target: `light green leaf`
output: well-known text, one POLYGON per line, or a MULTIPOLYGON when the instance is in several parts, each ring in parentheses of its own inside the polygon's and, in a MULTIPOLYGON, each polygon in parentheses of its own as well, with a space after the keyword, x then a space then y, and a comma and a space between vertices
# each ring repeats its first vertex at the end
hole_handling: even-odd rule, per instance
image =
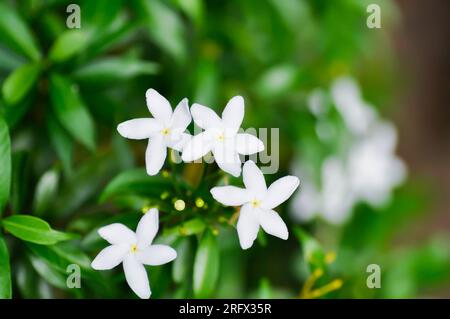
POLYGON ((35 61, 40 59, 41 55, 37 46, 28 27, 18 14, 9 6, 2 2, 0 2, 0 39, 3 40, 6 44, 35 61))
POLYGON ((18 68, 8 76, 3 84, 2 88, 2 92, 4 99, 6 103, 11 105, 15 104, 21 100, 30 90, 36 81, 40 72, 40 64, 35 63, 23 65, 18 68))
POLYGON ((52 245, 58 242, 75 238, 76 235, 53 230, 47 222, 39 218, 29 215, 13 215, 2 220, 2 223, 5 229, 14 236, 25 241, 43 245, 52 245))
POLYGON ((140 75, 147 74, 155 74, 157 71, 157 64, 150 62, 127 58, 105 58, 86 65, 80 68, 74 73, 74 77, 77 81, 92 85, 108 85, 115 82, 124 83, 122 82, 140 75))
POLYGON ((43 174, 37 184, 34 198, 33 207, 34 214, 41 215, 48 209, 52 202, 55 197, 57 191, 59 180, 59 175, 57 170, 51 169, 43 174))
POLYGON ((147 1, 141 0, 139 3, 144 22, 151 37, 159 46, 179 62, 185 61, 187 52, 186 47, 186 37, 183 23, 179 15, 168 6, 159 0, 155 1, 147 1))
POLYGON ((195 257, 193 279, 193 284, 194 294, 196 298, 207 298, 211 296, 215 288, 219 273, 219 249, 217 239, 210 231, 207 231, 201 239, 195 257))
POLYGON ((4 239, 0 236, 0 299, 11 299, 12 297, 11 277, 10 264, 8 248, 4 239))
POLYGON ((326 265, 325 257, 325 253, 323 249, 316 239, 315 239, 307 233, 298 227, 293 229, 299 241, 302 248, 302 254, 304 259, 306 263, 309 267, 311 271, 312 271, 318 268, 325 269, 326 265))
POLYGON ((49 57, 52 61, 57 62, 62 62, 67 60, 71 58, 77 54, 85 48, 88 42, 88 36, 85 32, 78 30, 70 30, 66 31, 58 37, 53 45, 50 50, 49 57))
POLYGON ((51 76, 50 83, 50 92, 53 109, 60 123, 74 138, 91 150, 95 150, 95 130, 94 123, 90 115, 82 101, 75 85, 65 78, 56 74, 51 76))
POLYGON ((155 197, 159 197, 163 192, 172 190, 170 179, 159 176, 151 176, 147 175, 144 169, 132 169, 134 170, 124 171, 117 176, 109 183, 100 196, 99 202, 103 202, 117 195, 136 194, 134 195, 140 194, 155 197))
POLYGON ((11 150, 9 132, 8 127, 6 123, 0 115, 0 216, 2 215, 2 211, 8 200, 10 194, 11 178, 11 150))

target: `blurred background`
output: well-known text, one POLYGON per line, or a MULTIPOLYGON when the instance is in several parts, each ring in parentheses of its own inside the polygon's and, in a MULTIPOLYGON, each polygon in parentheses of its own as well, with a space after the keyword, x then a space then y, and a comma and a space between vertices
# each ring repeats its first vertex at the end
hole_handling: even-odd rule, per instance
POLYGON ((90 261, 105 245, 95 230, 112 222, 122 222, 134 228, 144 208, 156 206, 161 210, 161 241, 175 246, 179 256, 174 264, 148 268, 154 298, 219 297, 234 298, 407 298, 450 297, 450 208, 449 85, 449 37, 450 5, 449 1, 391 0, 250 0, 246 1, 188 0, 79 1, 81 28, 68 28, 74 23, 72 1, 58 0, 0 1, 0 207, 4 225, 0 238, 0 296, 4 298, 133 298, 120 269, 100 273, 90 269, 90 261), (175 106, 183 97, 221 111, 231 96, 243 95, 246 109, 243 127, 280 128, 279 172, 265 177, 268 183, 288 173, 300 176, 301 184, 295 195, 278 210, 291 232, 287 242, 261 233, 251 250, 241 251, 235 230, 236 212, 215 203, 207 190, 218 184, 242 185, 240 180, 217 174, 215 165, 205 169, 202 165, 166 163, 165 171, 152 179, 143 171, 146 142, 121 139, 115 130, 118 123, 128 119, 148 116, 144 96, 147 88, 155 88, 175 106), (11 217, 22 214, 32 215, 62 231, 78 234, 78 240, 44 244, 11 228, 11 217), (80 290, 67 287, 67 265, 79 263, 82 273, 80 290), (367 9, 372 3, 379 7, 381 28, 369 28, 367 23, 374 11, 367 9))

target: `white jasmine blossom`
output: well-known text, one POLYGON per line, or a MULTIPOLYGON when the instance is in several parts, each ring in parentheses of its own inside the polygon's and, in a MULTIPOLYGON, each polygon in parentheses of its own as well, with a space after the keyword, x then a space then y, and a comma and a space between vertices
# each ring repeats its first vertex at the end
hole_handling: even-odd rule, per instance
POLYGON ((99 270, 107 270, 115 267, 122 263, 127 283, 130 287, 140 298, 145 299, 150 298, 151 292, 148 277, 144 265, 161 265, 169 262, 175 259, 177 255, 176 251, 171 247, 164 245, 151 245, 158 231, 159 225, 158 210, 154 208, 148 211, 140 220, 137 227, 136 233, 132 231, 123 224, 116 223, 103 227, 98 230, 99 235, 111 244, 99 253, 92 263, 92 268, 99 270))
POLYGON ((236 177, 240 175, 241 171, 241 162, 238 154, 249 155, 265 150, 263 142, 253 135, 246 133, 238 133, 244 116, 244 99, 240 96, 234 96, 227 104, 222 113, 222 119, 211 109, 205 106, 198 104, 194 104, 191 108, 192 117, 197 126, 201 127, 204 131, 194 136, 184 147, 182 157, 183 161, 194 161, 204 156, 211 150, 216 162, 222 170, 236 177))
POLYGON ((253 161, 247 161, 243 167, 243 181, 246 188, 241 188, 233 186, 227 186, 215 187, 211 189, 212 196, 219 202, 226 206, 241 206, 240 213, 237 225, 237 230, 241 247, 244 249, 250 248, 257 236, 260 225, 266 233, 267 233, 285 240, 288 238, 288 230, 286 225, 277 212, 273 209, 288 199, 299 185, 299 179, 294 176, 286 176, 277 180, 267 188, 263 174, 253 161))
POLYGON ((350 77, 341 77, 334 81, 331 88, 331 94, 337 109, 342 116, 344 121, 350 132, 356 135, 364 134, 370 126, 370 124, 376 120, 377 114, 373 107, 364 101, 361 95, 360 89, 357 83, 350 77))
POLYGON ((185 132, 191 121, 191 116, 189 112, 188 103, 186 98, 179 103, 173 112, 170 103, 154 89, 149 89, 146 93, 146 97, 147 107, 154 118, 141 118, 129 120, 119 124, 117 130, 123 137, 131 139, 149 139, 145 157, 147 174, 151 175, 155 175, 161 170, 167 155, 167 149, 168 147, 178 151, 181 151, 186 142, 190 139, 190 135, 185 132))
POLYGON ((350 216, 354 204, 360 201, 364 201, 375 207, 380 207, 389 202, 393 189, 403 183, 406 177, 406 168, 403 162, 395 155, 396 137, 395 129, 391 123, 381 121, 372 126, 367 135, 358 139, 351 147, 345 159, 333 156, 325 160, 322 166, 321 183, 321 189, 317 188, 311 179, 301 174, 304 183, 299 194, 295 196, 291 208, 293 216, 300 221, 307 221, 319 214, 326 220, 333 224, 341 224, 347 221, 350 216))

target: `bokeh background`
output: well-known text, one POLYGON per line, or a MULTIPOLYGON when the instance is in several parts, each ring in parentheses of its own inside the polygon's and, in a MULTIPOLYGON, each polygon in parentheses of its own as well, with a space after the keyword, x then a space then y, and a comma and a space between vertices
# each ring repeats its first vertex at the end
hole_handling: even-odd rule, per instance
POLYGON ((253 0, 243 1, 187 0, 80 1, 81 29, 68 29, 66 7, 75 1, 4 0, 0 2, 0 204, 2 223, 0 238, 0 294, 1 298, 134 298, 119 269, 100 273, 90 269, 90 260, 106 245, 95 232, 102 225, 120 221, 134 228, 144 208, 157 206, 161 211, 160 240, 175 246, 180 257, 170 265, 148 268, 154 298, 219 297, 304 298, 393 298, 450 297, 450 183, 449 110, 449 1, 389 0, 253 0), (233 95, 245 96, 246 110, 243 127, 280 128, 280 171, 265 178, 270 182, 286 174, 297 174, 302 181, 298 192, 278 210, 291 232, 287 242, 261 233, 251 250, 241 251, 234 228, 237 212, 214 203, 207 190, 217 184, 241 184, 240 180, 218 174, 216 166, 166 163, 165 171, 153 179, 144 174, 145 142, 121 139, 116 130, 118 122, 148 115, 143 94, 152 86, 175 104, 185 97, 220 111, 233 95), (366 26, 368 4, 376 3, 381 7, 381 29, 371 29, 366 26), (67 288, 67 265, 81 265, 81 289, 67 288), (381 271, 381 287, 370 289, 366 283, 375 263, 381 271), (32 227, 45 229, 32 234, 23 230, 31 221, 17 222, 17 215, 34 215, 32 227), (43 221, 63 233, 50 238, 43 221))

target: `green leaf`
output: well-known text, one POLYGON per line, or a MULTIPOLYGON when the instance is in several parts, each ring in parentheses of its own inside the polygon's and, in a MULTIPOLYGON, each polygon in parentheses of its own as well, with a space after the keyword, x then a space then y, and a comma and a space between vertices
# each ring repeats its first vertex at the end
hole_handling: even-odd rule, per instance
POLYGON ((174 282, 180 284, 187 281, 192 267, 192 263, 193 251, 192 246, 190 242, 190 238, 182 238, 178 244, 176 245, 177 257, 174 261, 172 269, 172 275, 174 282))
POLYGON ((12 154, 12 169, 11 180, 10 203, 10 207, 13 212, 20 212, 27 203, 27 197, 30 185, 30 155, 27 151, 21 150, 22 151, 17 151, 12 154))
POLYGON ((164 50, 179 62, 185 61, 187 52, 186 47, 186 37, 183 22, 176 12, 159 0, 155 1, 148 1, 140 0, 139 3, 140 8, 138 10, 142 14, 148 31, 152 39, 164 50))
POLYGON ((0 299, 11 299, 12 297, 11 277, 10 264, 8 248, 4 239, 0 236, 0 299))
POLYGON ((74 73, 74 78, 80 82, 91 85, 102 85, 106 86, 116 82, 122 83, 125 81, 140 75, 147 74, 155 74, 157 71, 157 64, 150 62, 127 58, 105 58, 100 60, 95 61, 80 68, 74 73))
POLYGON ((91 150, 95 150, 95 130, 94 123, 90 115, 82 101, 74 84, 62 76, 55 74, 51 76, 50 83, 50 92, 53 109, 60 123, 74 138, 91 150))
POLYGON ((53 45, 50 50, 49 55, 50 60, 57 62, 62 62, 67 60, 71 58, 77 54, 85 48, 88 42, 88 36, 85 32, 78 30, 68 30, 62 34, 58 37, 53 45))
POLYGON ((154 197, 159 197, 163 192, 172 190, 170 179, 160 176, 150 176, 146 174, 145 169, 132 169, 134 170, 124 171, 117 176, 109 183, 100 196, 99 202, 103 202, 117 195, 135 194, 135 195, 139 194, 154 197))
POLYGON ((57 191, 59 180, 59 175, 57 170, 51 169, 43 174, 37 184, 34 199, 33 205, 33 209, 34 213, 38 215, 42 215, 50 206, 55 197, 57 191))
POLYGON ((62 166, 66 175, 70 176, 72 171, 72 163, 73 145, 73 141, 64 129, 53 115, 49 114, 47 117, 47 128, 49 137, 52 144, 58 156, 62 163, 62 166))
POLYGON ((207 231, 201 239, 196 253, 194 265, 193 284, 194 294, 196 298, 207 298, 211 296, 214 291, 217 281, 219 273, 219 249, 217 239, 210 231, 207 231))
POLYGON ((35 61, 40 59, 41 55, 32 35, 24 21, 21 18, 14 10, 4 3, 0 3, 0 39, 4 41, 6 44, 35 61))
POLYGON ((0 218, 2 214, 2 211, 8 200, 10 194, 11 180, 11 150, 9 132, 8 127, 6 123, 0 115, 0 218))
POLYGON ((35 63, 23 65, 18 68, 8 76, 3 84, 2 89, 3 96, 6 103, 10 105, 16 104, 18 102, 28 93, 36 81, 39 75, 40 71, 40 64, 35 63))
POLYGON ((52 245, 58 242, 75 238, 76 235, 53 230, 47 222, 39 218, 29 215, 12 215, 2 221, 5 230, 12 234, 14 236, 25 241, 43 245, 52 245))
POLYGON ((312 271, 319 268, 323 270, 326 268, 325 253, 323 249, 319 243, 314 238, 304 231, 298 227, 294 228, 294 232, 300 242, 302 249, 303 258, 310 269, 312 271))

